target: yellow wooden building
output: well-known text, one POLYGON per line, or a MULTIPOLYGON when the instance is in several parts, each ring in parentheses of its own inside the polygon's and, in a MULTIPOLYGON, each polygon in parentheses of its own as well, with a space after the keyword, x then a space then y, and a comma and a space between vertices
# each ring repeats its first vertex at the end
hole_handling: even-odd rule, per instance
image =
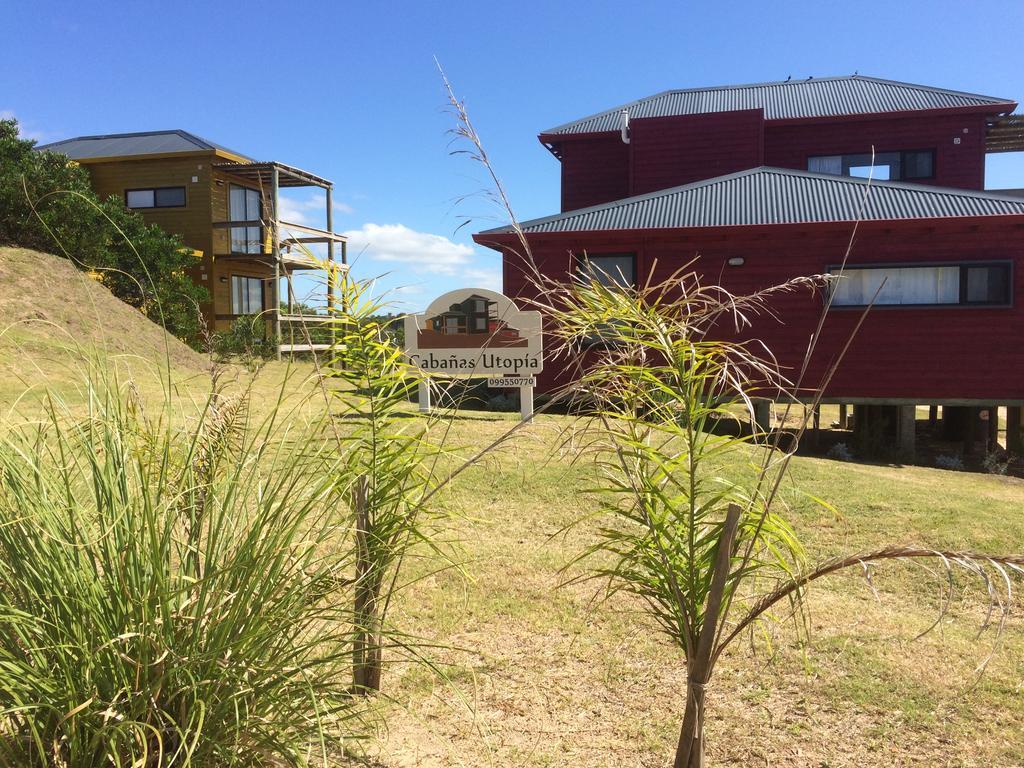
MULTIPOLYGON (((127 207, 170 233, 177 234, 198 256, 191 276, 209 291, 212 301, 202 308, 208 327, 224 331, 238 316, 262 314, 280 338, 290 324, 312 320, 278 308, 283 304, 292 307, 292 275, 299 269, 347 269, 345 237, 332 231, 332 181, 278 162, 258 161, 182 130, 76 137, 37 148, 64 153, 88 169, 94 190, 100 197, 119 196, 127 207), (316 187, 325 191, 326 230, 279 219, 281 188, 316 187), (309 258, 301 246, 326 243, 327 264, 309 258)), ((285 344, 281 351, 299 351, 308 345, 285 344)))

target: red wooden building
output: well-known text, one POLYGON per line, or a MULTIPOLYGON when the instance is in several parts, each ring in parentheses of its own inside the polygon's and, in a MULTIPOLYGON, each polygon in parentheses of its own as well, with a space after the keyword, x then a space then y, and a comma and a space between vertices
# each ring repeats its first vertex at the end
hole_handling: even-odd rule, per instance
MULTIPOLYGON (((944 415, 962 417, 969 435, 978 412, 1006 406, 1009 441, 1018 440, 1024 393, 1024 198, 1020 190, 984 191, 985 153, 1024 150, 1024 125, 1013 100, 856 76, 666 92, 544 131, 539 139, 562 163, 562 213, 521 224, 540 270, 559 277, 587 265, 628 283, 654 272, 665 276, 696 257, 699 271, 734 293, 748 293, 799 276, 829 272, 842 262, 856 220, 862 221, 807 383, 817 383, 883 278, 886 285, 826 392, 824 402, 860 405, 860 424, 885 407, 907 452, 912 450, 915 405, 944 406, 944 415)), ((754 329, 786 366, 798 366, 822 309, 824 297, 794 294, 775 301, 780 321, 761 321, 754 329)), ((505 227, 475 234, 475 241, 503 252, 504 292, 511 297, 530 297, 516 237, 505 227)), ((552 388, 560 372, 550 364, 541 385, 552 388)))

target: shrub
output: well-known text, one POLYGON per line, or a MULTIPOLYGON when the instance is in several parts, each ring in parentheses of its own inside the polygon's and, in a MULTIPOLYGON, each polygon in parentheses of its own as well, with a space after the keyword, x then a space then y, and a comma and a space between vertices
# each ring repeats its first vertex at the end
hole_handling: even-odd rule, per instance
POLYGON ((1012 459, 1005 451, 998 450, 987 452, 982 462, 982 465, 985 471, 990 474, 1006 475, 1010 466, 1012 459))
POLYGON ((352 622, 344 610, 350 552, 346 526, 336 524, 337 497, 331 478, 337 454, 321 440, 292 440, 272 426, 279 412, 251 427, 245 399, 212 394, 199 415, 150 413, 135 398, 119 399, 115 386, 90 386, 87 419, 53 405, 44 424, 4 435, 0 448, 0 765, 81 768, 100 766, 305 766, 313 752, 323 763, 353 731, 362 711, 348 692, 352 622))
POLYGON ((832 446, 826 454, 826 457, 830 459, 842 461, 853 461, 853 456, 848 446, 844 443, 840 442, 832 446))
POLYGON ((965 466, 962 460, 959 456, 951 455, 938 455, 935 459, 935 463, 936 467, 949 470, 960 471, 964 470, 965 466))
POLYGON ((215 354, 222 359, 239 357, 248 362, 270 359, 276 355, 278 339, 267 331, 267 322, 265 317, 256 315, 237 317, 228 331, 216 333, 213 337, 213 349, 215 354))
POLYGON ((186 271, 195 264, 194 257, 181 241, 126 208, 117 196, 101 202, 92 190, 86 170, 60 153, 34 150, 35 141, 19 139, 16 120, 0 120, 0 242, 40 250, 62 252, 81 268, 100 271, 102 282, 113 294, 187 342, 197 344, 200 333, 198 304, 209 299, 208 292, 190 278, 186 271))

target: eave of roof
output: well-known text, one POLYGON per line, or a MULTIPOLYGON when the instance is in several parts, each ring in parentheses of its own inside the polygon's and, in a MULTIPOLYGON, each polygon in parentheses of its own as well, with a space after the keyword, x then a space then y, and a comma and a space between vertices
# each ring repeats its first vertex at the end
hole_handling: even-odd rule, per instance
POLYGON ((910 111, 919 112, 969 109, 997 113, 1012 111, 1017 103, 1010 99, 858 75, 844 77, 817 78, 703 88, 668 90, 550 128, 540 133, 541 140, 547 142, 566 139, 581 134, 609 133, 617 130, 618 115, 625 109, 633 119, 734 111, 763 108, 768 122, 886 114, 910 111))
MULTIPOLYGON (((864 221, 890 221, 1010 215, 1024 216, 1024 199, 1006 194, 826 175, 788 169, 761 167, 520 223, 524 234, 545 234, 731 227, 795 224, 819 224, 864 221)), ((482 231, 473 238, 483 245, 515 234, 509 226, 482 231)))

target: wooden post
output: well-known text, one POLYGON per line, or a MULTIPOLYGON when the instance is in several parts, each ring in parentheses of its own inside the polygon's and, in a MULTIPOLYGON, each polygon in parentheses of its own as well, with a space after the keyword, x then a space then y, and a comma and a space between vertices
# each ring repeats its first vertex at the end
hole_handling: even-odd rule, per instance
POLYGON ((916 425, 916 406, 912 405, 899 406, 897 441, 900 454, 905 461, 912 462, 915 457, 916 425))
POLYGON ((720 612, 728 579, 732 565, 733 545, 742 510, 738 505, 730 503, 718 542, 715 561, 701 627, 693 657, 687 662, 687 698, 673 768, 702 768, 704 764, 704 734, 705 688, 713 670, 712 657, 721 618, 720 612))
POLYGON ((815 405, 812 410, 812 424, 811 447, 816 450, 820 447, 821 423, 820 406, 815 405))
POLYGON ((965 408, 966 414, 966 420, 963 437, 964 444, 963 451, 964 456, 971 456, 975 455, 977 438, 979 431, 980 413, 980 409, 974 406, 965 408))
POLYGON ((752 426, 754 433, 766 434, 771 430, 772 402, 765 400, 756 400, 754 403, 754 423, 752 426))
POLYGON ((844 430, 848 429, 849 420, 848 411, 848 407, 846 403, 841 403, 839 406, 839 418, 838 420, 840 429, 844 430))
POLYGON ((356 636, 353 643, 353 692, 362 695, 381 690, 381 636, 379 624, 378 605, 380 594, 381 574, 377 573, 369 553, 369 536, 372 523, 369 499, 369 480, 365 475, 357 478, 353 501, 356 520, 356 573, 354 603, 354 612, 356 636))
MULTIPOLYGON (((327 248, 327 301, 328 315, 333 317, 335 300, 334 245, 333 239, 328 239, 327 248)), ((326 204, 326 230, 333 234, 333 218, 332 185, 325 188, 326 204)), ((330 322, 330 342, 333 346, 336 340, 336 323, 330 322)))
POLYGON ((274 264, 274 287, 273 296, 274 302, 273 309, 276 355, 277 360, 281 360, 281 351, 280 347, 281 341, 280 299, 279 295, 281 272, 280 237, 279 224, 279 171, 276 165, 273 165, 271 175, 272 211, 272 256, 274 264))
POLYGON ((928 424, 931 431, 934 431, 936 427, 938 419, 938 405, 930 405, 929 408, 928 424))
POLYGON ((999 418, 999 410, 998 405, 993 405, 988 408, 988 432, 986 448, 986 452, 996 450, 999 448, 998 436, 1000 419, 999 418))
POLYGON ((420 380, 418 384, 418 393, 419 413, 430 413, 431 409, 431 396, 428 382, 425 380, 420 380))
POLYGON ((1019 455, 1024 454, 1024 432, 1022 432, 1022 416, 1024 416, 1024 407, 1020 406, 1007 406, 1006 409, 1007 416, 1006 421, 1006 447, 1007 451, 1019 455))

